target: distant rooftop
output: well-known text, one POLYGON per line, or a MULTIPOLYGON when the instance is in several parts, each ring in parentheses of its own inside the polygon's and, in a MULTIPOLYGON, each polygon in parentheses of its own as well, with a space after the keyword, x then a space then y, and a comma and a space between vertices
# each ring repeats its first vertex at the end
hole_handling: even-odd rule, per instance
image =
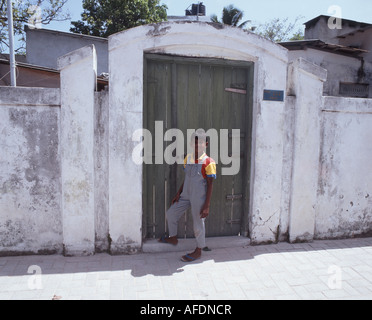
MULTIPOLYGON (((358 26, 362 28, 369 26, 372 26, 372 24, 368 23, 351 20, 342 18, 343 23, 347 23, 348 25, 357 27, 358 26)), ((307 27, 305 28, 309 28, 316 24, 320 19, 328 19, 333 17, 325 15, 321 15, 308 21, 303 24, 307 27)))
POLYGON ((107 38, 94 36, 81 34, 69 32, 60 31, 56 30, 52 30, 43 28, 40 29, 36 28, 30 28, 29 26, 25 25, 24 29, 27 33, 28 30, 35 31, 40 31, 54 34, 59 35, 57 34, 66 35, 71 37, 80 38, 91 39, 97 41, 109 42, 107 38))
POLYGON ((317 39, 311 40, 303 40, 283 42, 278 43, 289 50, 303 50, 309 48, 331 52, 333 53, 347 55, 357 57, 365 53, 369 52, 366 50, 340 45, 326 43, 322 41, 317 39))

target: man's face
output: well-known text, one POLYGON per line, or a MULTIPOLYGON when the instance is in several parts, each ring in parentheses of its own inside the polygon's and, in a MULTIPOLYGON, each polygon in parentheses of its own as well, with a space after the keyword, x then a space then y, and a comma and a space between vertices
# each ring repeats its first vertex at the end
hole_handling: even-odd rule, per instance
POLYGON ((195 154, 202 155, 202 153, 206 150, 207 144, 203 139, 199 139, 196 136, 194 141, 191 141, 191 146, 193 149, 195 154))

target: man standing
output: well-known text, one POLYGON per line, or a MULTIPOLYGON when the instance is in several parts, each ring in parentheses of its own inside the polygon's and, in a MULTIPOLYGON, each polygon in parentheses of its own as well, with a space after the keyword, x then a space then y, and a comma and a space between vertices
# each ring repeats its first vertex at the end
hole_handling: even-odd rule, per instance
POLYGON ((209 216, 210 206, 213 189, 213 182, 216 177, 216 164, 214 160, 206 155, 206 149, 208 145, 207 137, 204 130, 199 129, 192 135, 191 142, 191 146, 194 152, 186 156, 184 162, 185 180, 172 202, 172 205, 167 212, 167 217, 169 232, 169 237, 162 237, 159 241, 167 244, 178 245, 177 232, 179 220, 186 211, 191 208, 194 230, 197 246, 194 252, 187 254, 180 259, 185 262, 190 262, 201 259, 202 249, 206 247, 205 238, 205 219, 209 216))

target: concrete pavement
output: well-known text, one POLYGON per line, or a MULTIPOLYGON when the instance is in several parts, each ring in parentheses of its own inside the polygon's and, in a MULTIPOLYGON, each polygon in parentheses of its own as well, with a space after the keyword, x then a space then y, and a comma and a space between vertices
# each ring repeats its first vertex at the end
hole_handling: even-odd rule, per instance
POLYGON ((206 300, 287 299, 295 300, 306 299, 372 299, 372 238, 361 239, 316 241, 312 243, 291 244, 285 243, 260 246, 240 245, 230 248, 215 248, 210 252, 205 252, 201 260, 191 264, 181 262, 180 258, 185 252, 171 252, 145 253, 129 256, 113 256, 103 254, 87 257, 40 256, 8 257, 0 257, 0 300, 23 300, 27 299, 46 300, 58 299, 65 300, 81 299, 142 300, 206 300))

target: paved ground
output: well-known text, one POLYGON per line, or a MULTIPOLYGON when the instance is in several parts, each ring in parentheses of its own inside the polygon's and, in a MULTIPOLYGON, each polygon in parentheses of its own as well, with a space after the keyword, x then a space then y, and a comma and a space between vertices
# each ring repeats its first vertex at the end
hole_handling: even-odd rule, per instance
POLYGON ((180 256, 185 252, 149 253, 130 256, 112 256, 101 254, 90 257, 69 258, 56 256, 0 257, 0 300, 9 299, 42 299, 51 300, 56 295, 63 300, 78 299, 108 299, 151 300, 155 299, 178 300, 191 300, 210 299, 214 300, 265 299, 372 299, 372 238, 330 241, 317 241, 305 244, 293 244, 283 243, 265 246, 253 246, 218 249, 205 253, 202 259, 192 264, 187 264, 180 261, 180 256))

